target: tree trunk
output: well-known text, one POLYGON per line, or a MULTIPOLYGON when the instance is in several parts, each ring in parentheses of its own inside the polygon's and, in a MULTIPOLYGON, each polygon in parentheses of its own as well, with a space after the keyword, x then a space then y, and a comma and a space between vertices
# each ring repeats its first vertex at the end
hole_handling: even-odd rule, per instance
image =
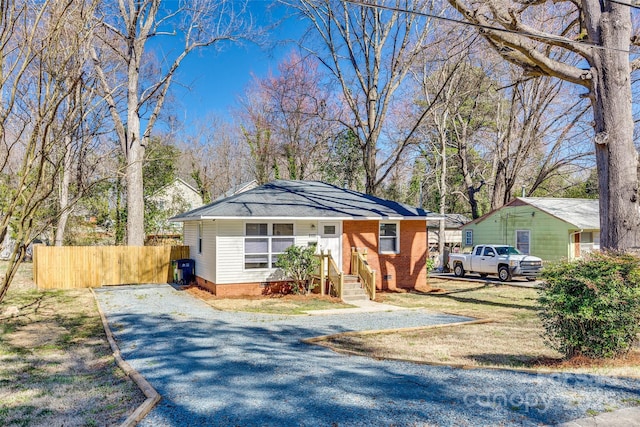
POLYGON ((491 210, 497 209, 505 205, 507 197, 506 183, 506 170, 505 163, 501 157, 501 154, 498 154, 499 157, 496 161, 497 165, 495 169, 494 180, 494 184, 492 193, 491 204, 491 210))
POLYGON ((377 170, 376 157, 376 149, 375 144, 372 143, 373 139, 371 137, 371 141, 366 144, 363 148, 363 153, 365 176, 365 189, 366 193, 372 195, 376 195, 377 188, 376 181, 377 170))
POLYGON ((440 263, 439 267, 440 271, 444 271, 445 267, 445 246, 446 222, 444 218, 446 211, 446 198, 447 190, 446 180, 447 174, 447 153, 446 149, 447 147, 445 134, 441 134, 441 162, 440 185, 440 197, 439 212, 443 219, 439 221, 439 236, 438 249, 440 256, 440 263))
POLYGON ((59 206, 61 212, 59 217, 55 235, 54 244, 56 246, 62 246, 64 242, 64 236, 68 219, 70 215, 69 202, 69 190, 71 179, 72 156, 71 143, 71 136, 65 136, 65 144, 66 150, 64 158, 63 175, 61 185, 59 206))
POLYGON ((140 130, 140 119, 138 115, 137 80, 137 76, 130 76, 128 118, 127 124, 126 159, 127 163, 126 167, 127 203, 127 246, 143 246, 145 237, 144 226, 144 211, 143 168, 145 149, 141 139, 140 130))
POLYGON ((458 154, 461 164, 461 169, 468 197, 468 201, 471 209, 472 218, 475 219, 479 217, 479 213, 478 204, 475 195, 478 190, 474 185, 470 170, 469 169, 469 165, 467 153, 466 136, 463 141, 459 140, 458 143, 458 154))
POLYGON ((600 17, 600 37, 604 48, 595 53, 592 67, 594 79, 591 97, 594 114, 595 145, 600 191, 600 211, 601 247, 614 250, 640 250, 640 208, 638 202, 639 169, 637 152, 633 140, 632 99, 630 81, 630 67, 628 53, 631 28, 630 16, 627 7, 612 4, 610 13, 602 13, 600 17))
POLYGON ((376 125, 377 111, 376 101, 377 95, 376 91, 372 89, 368 94, 368 100, 367 107, 368 111, 367 116, 368 117, 367 126, 368 131, 366 137, 366 143, 364 149, 364 155, 366 182, 366 193, 372 195, 376 195, 377 187, 377 174, 378 168, 376 160, 378 135, 379 136, 376 125))

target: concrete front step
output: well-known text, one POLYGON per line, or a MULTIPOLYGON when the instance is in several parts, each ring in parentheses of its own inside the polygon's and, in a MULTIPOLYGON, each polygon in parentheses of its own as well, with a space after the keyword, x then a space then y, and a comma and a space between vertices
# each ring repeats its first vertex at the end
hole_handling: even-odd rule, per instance
POLYGON ((342 297, 343 302, 348 303, 358 301, 369 301, 369 297, 365 294, 361 294, 363 295, 353 295, 351 296, 343 295, 343 299, 342 297))
POLYGON ((363 295, 367 296, 366 292, 364 291, 365 290, 360 288, 356 289, 349 289, 345 288, 344 290, 343 288, 343 296, 356 296, 363 295))
POLYGON ((361 284, 356 277, 356 281, 344 282, 343 292, 343 296, 342 298, 344 302, 366 301, 370 300, 365 290, 363 289, 361 284))
POLYGON ((360 283, 359 278, 358 276, 346 275, 343 278, 343 283, 346 284, 358 284, 360 283))

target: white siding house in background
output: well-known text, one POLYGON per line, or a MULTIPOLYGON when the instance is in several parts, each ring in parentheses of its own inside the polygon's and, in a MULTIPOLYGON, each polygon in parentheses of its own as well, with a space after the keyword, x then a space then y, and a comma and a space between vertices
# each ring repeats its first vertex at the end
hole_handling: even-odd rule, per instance
POLYGON ((161 215, 154 219, 154 224, 152 224, 152 230, 146 240, 155 239, 159 239, 171 237, 179 237, 182 232, 182 224, 169 221, 170 218, 184 211, 194 209, 203 205, 203 200, 199 191, 182 179, 177 177, 172 183, 161 188, 148 199, 148 203, 153 203, 161 215))
POLYGON ((448 254, 461 252, 464 245, 462 238, 462 226, 471 220, 462 214, 445 214, 445 222, 444 241, 445 245, 444 254, 445 258, 443 263, 440 262, 439 244, 440 238, 440 220, 427 220, 429 250, 429 257, 433 260, 436 267, 441 266, 446 266, 448 262, 448 254))

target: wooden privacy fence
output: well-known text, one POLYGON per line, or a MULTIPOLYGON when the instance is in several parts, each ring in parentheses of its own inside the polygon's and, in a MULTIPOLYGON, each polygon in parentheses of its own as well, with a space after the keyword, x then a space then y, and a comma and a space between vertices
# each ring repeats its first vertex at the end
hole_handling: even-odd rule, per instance
POLYGON ((33 270, 34 280, 39 289, 74 289, 123 284, 166 283, 173 281, 173 270, 170 265, 172 260, 189 258, 189 246, 154 246, 136 247, 130 246, 91 246, 61 247, 41 246, 34 246, 33 270))

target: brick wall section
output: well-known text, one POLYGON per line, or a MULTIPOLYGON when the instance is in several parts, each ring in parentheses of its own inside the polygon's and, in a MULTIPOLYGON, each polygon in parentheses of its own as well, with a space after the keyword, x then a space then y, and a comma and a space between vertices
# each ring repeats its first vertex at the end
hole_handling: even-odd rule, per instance
POLYGON ((368 248, 367 262, 377 272, 376 283, 378 289, 389 290, 400 288, 412 288, 425 285, 427 281, 426 263, 427 255, 427 237, 426 220, 406 220, 400 222, 400 254, 382 254, 378 256, 379 221, 343 221, 343 257, 342 261, 343 271, 350 273, 351 247, 368 248))
POLYGON ((271 295, 274 294, 287 293, 290 287, 289 283, 281 281, 270 282, 266 285, 258 282, 248 283, 244 283, 226 284, 220 285, 204 279, 202 277, 196 276, 196 281, 197 285, 211 292, 218 297, 230 297, 253 296, 271 295))

